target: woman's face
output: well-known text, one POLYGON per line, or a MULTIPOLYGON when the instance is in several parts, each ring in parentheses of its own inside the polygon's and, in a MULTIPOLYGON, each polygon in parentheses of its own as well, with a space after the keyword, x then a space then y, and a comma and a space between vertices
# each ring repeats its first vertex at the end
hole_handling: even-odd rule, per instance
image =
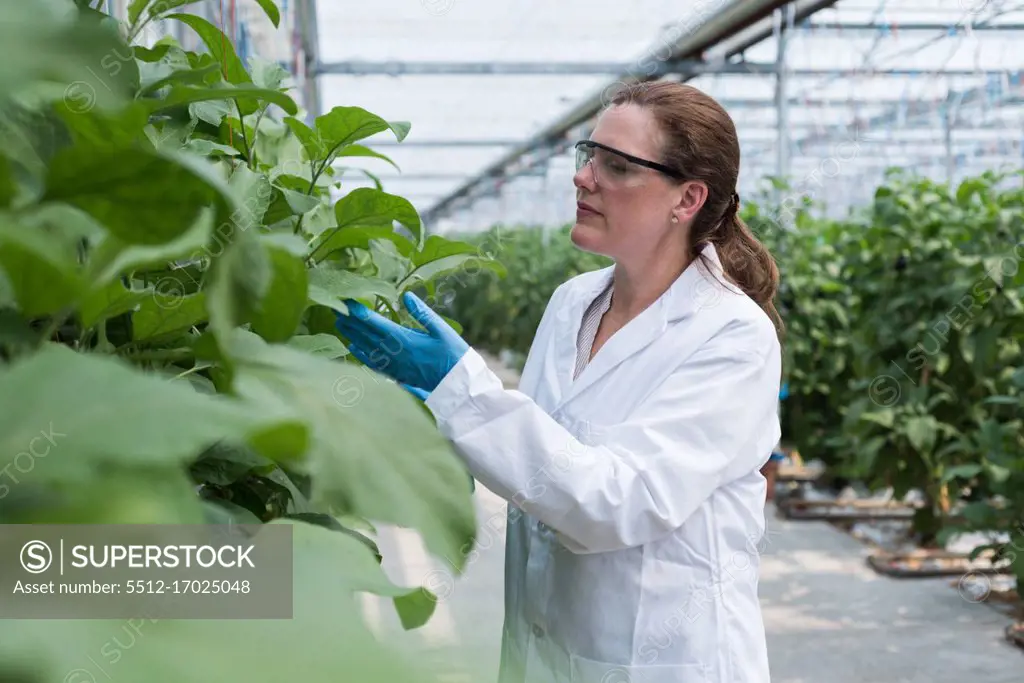
MULTIPOLYGON (((684 192, 680 183, 656 170, 633 163, 610 152, 597 148, 592 159, 575 174, 574 183, 577 189, 577 219, 570 236, 574 244, 585 251, 605 255, 617 261, 630 260, 630 255, 644 255, 680 233, 685 216, 679 211, 684 192), (677 224, 670 222, 674 212, 680 220, 677 224)), ((608 109, 601 116, 590 139, 636 157, 661 163, 662 133, 650 112, 636 105, 623 105, 608 109)))

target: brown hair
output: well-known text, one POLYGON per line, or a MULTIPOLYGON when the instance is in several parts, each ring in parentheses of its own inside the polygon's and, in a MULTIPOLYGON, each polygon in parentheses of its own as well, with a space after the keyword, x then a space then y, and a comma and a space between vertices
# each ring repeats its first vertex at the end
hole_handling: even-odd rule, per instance
POLYGON ((778 289, 779 275, 774 258, 738 215, 739 199, 736 190, 740 158, 738 138, 733 120, 720 104, 697 88, 677 82, 657 81, 624 86, 611 100, 611 105, 634 104, 650 110, 668 140, 660 163, 681 171, 687 180, 701 180, 707 185, 708 195, 691 228, 690 250, 711 266, 700 250, 704 244, 713 244, 720 258, 725 275, 760 306, 770 318, 781 338, 785 326, 773 302, 778 289))

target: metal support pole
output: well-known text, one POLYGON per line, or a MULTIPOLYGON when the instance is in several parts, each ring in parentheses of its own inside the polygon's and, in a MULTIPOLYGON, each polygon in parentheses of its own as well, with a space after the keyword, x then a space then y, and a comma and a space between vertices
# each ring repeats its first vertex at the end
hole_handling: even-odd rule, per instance
MULTIPOLYGON (((785 7, 775 11, 775 24, 774 31, 777 42, 776 75, 776 90, 775 97, 777 113, 777 176, 782 180, 786 180, 789 175, 789 155, 790 147, 789 124, 789 100, 787 90, 786 50, 794 18, 794 6, 790 4, 785 7)), ((776 189, 776 201, 781 205, 782 199, 780 191, 776 189)))
POLYGON ((304 104, 307 112, 307 123, 312 126, 315 118, 321 114, 321 109, 318 66, 319 62, 319 36, 317 14, 317 0, 297 0, 296 10, 303 51, 305 77, 303 85, 304 104))
POLYGON ((946 179, 948 184, 952 186, 954 179, 955 168, 952 137, 953 121, 953 114, 950 106, 947 106, 943 117, 944 121, 945 158, 946 166, 946 179))

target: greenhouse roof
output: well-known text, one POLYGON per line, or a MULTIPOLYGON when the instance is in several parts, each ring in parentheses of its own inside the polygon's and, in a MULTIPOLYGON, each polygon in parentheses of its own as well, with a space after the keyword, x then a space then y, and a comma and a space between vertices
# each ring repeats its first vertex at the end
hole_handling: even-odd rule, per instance
MULTIPOLYGON (((740 194, 753 192, 767 175, 786 174, 795 187, 841 208, 856 202, 887 166, 907 166, 946 180, 1007 163, 1020 168, 1024 152, 1024 90, 1020 79, 1024 64, 1024 4, 1007 0, 853 0, 797 2, 773 15, 770 11, 785 2, 719 0, 541 1, 535 0, 378 0, 372 4, 316 1, 319 112, 340 105, 359 105, 385 118, 411 121, 409 137, 400 144, 380 134, 369 143, 395 161, 401 172, 375 159, 358 165, 378 175, 386 190, 408 198, 426 215, 432 229, 485 227, 494 222, 565 222, 574 214, 570 143, 587 134, 585 117, 574 126, 555 126, 571 112, 588 113, 585 104, 628 75, 681 78, 718 98, 736 121, 742 148, 740 194), (746 22, 676 64, 669 47, 704 35, 716 21, 721 28, 739 9, 761 23, 746 22), (782 81, 788 96, 781 108, 776 102, 779 43, 784 42, 782 81), (791 19, 793 26, 780 35, 777 29, 791 19)), ((354 174, 350 182, 360 185, 371 182, 354 174)))

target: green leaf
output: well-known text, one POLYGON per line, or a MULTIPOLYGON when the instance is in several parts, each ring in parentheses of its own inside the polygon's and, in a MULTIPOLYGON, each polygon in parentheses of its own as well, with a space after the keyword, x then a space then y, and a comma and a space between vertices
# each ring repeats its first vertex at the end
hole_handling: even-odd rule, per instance
POLYGON ((180 160, 159 152, 138 148, 109 149, 78 146, 58 154, 49 168, 46 181, 46 192, 41 201, 65 202, 88 213, 124 242, 147 245, 165 244, 183 235, 196 221, 205 207, 216 205, 224 208, 226 201, 220 188, 214 185, 194 167, 183 165, 180 160))
POLYGON ((340 199, 334 206, 337 229, 349 227, 386 224, 390 225, 394 220, 411 231, 417 242, 422 241, 422 229, 420 217, 414 206, 405 198, 372 188, 356 188, 340 199))
POLYGON ((986 462, 984 465, 985 470, 992 481, 997 484, 1003 484, 1010 476, 1012 471, 1008 468, 991 462, 986 462))
POLYGON ((135 102, 115 113, 105 113, 96 109, 85 112, 78 111, 71 107, 66 100, 55 105, 55 110, 77 143, 93 147, 124 147, 144 138, 144 132, 148 119, 148 111, 142 103, 135 102))
POLYGON ((409 134, 410 124, 406 122, 390 122, 358 106, 336 106, 328 112, 317 117, 314 122, 319 141, 322 145, 323 152, 317 158, 323 160, 331 153, 346 145, 351 144, 370 136, 390 129, 400 143, 409 134))
POLYGON ((131 85, 134 62, 129 49, 113 27, 94 21, 75 21, 75 14, 68 14, 69 5, 61 2, 25 2, 21 0, 1 0, 0 5, 0 45, 4 46, 5 59, 0 62, 0 91, 7 98, 35 89, 51 101, 59 101, 66 97, 80 112, 95 108, 112 109, 127 103, 133 93, 131 85))
POLYGON ((269 207, 274 189, 266 175, 252 171, 246 164, 238 164, 230 176, 228 183, 235 196, 238 207, 232 217, 236 227, 244 231, 263 224, 264 215, 269 207))
POLYGON ((332 360, 349 355, 349 351, 338 338, 329 334, 320 333, 312 335, 296 335, 287 341, 288 346, 321 357, 332 360))
POLYGON ((286 188, 274 187, 272 200, 264 218, 265 224, 269 226, 293 216, 298 216, 306 213, 314 209, 321 204, 321 199, 286 188))
POLYGON ((1024 397, 1010 396, 999 395, 997 396, 989 396, 982 400, 982 404, 993 405, 1018 405, 1024 402, 1024 397))
POLYGON ((275 27, 276 29, 279 25, 280 21, 280 12, 273 0, 256 0, 257 2, 263 9, 275 27))
POLYGON ((211 327, 218 339, 222 341, 228 338, 233 328, 251 322, 263 305, 263 301, 270 288, 273 275, 270 255, 253 232, 243 230, 236 233, 234 240, 226 248, 223 255, 216 259, 211 267, 210 284, 207 290, 207 307, 211 327))
POLYGON ((220 155, 233 158, 242 156, 242 152, 230 146, 200 138, 192 138, 186 145, 187 149, 196 154, 210 157, 220 155))
POLYGON ((154 290, 130 290, 118 281, 114 281, 89 292, 82 303, 80 309, 81 324, 85 328, 90 328, 102 321, 132 311, 143 302, 154 295, 154 290))
POLYGON ((236 444, 220 444, 215 445, 203 453, 189 468, 189 473, 195 481, 222 486, 229 485, 243 478, 253 470, 259 468, 271 469, 275 466, 273 462, 249 448, 243 447, 236 444))
POLYGON ((132 333, 133 341, 145 341, 184 331, 206 320, 207 316, 206 292, 201 292, 187 297, 174 292, 170 293, 162 292, 143 300, 132 316, 132 333))
POLYGON ((475 532, 475 513, 465 472, 448 443, 412 397, 396 385, 355 364, 331 361, 285 346, 270 346, 251 333, 238 330, 229 348, 236 365, 234 388, 238 395, 268 408, 273 414, 302 416, 314 431, 307 468, 314 484, 312 504, 333 506, 339 513, 356 515, 418 529, 429 549, 448 559, 458 571, 465 565, 464 549, 471 547, 475 532))
POLYGON ((128 9, 128 14, 129 26, 134 28, 137 27, 137 20, 142 16, 148 5, 156 2, 155 6, 151 8, 149 13, 150 17, 155 19, 167 11, 198 2, 202 0, 133 0, 128 9))
POLYGON ((977 475, 983 471, 983 467, 979 464, 966 464, 952 467, 948 469, 943 473, 942 482, 947 482, 957 478, 969 479, 977 475))
POLYGON ((388 239, 395 244, 400 254, 407 258, 415 258, 415 245, 405 237, 394 231, 391 226, 379 226, 375 227, 353 227, 332 230, 319 240, 313 250, 321 261, 333 252, 345 248, 356 248, 369 250, 372 242, 379 239, 388 239))
POLYGON ((412 271, 398 288, 403 290, 415 285, 417 281, 424 282, 429 282, 447 274, 462 270, 466 271, 467 275, 477 272, 482 268, 487 268, 503 276, 507 274, 504 268, 499 262, 487 259, 482 259, 470 254, 461 253, 443 257, 422 265, 412 271))
POLYGON ((399 282, 408 275, 411 268, 411 262, 399 253, 396 246, 393 242, 384 239, 371 241, 370 252, 373 263, 377 271, 377 277, 388 282, 399 282))
POLYGON ((404 629, 409 630, 421 627, 427 623, 435 610, 438 601, 438 597, 425 588, 421 587, 407 594, 394 597, 393 602, 404 629))
POLYGON ((333 516, 321 513, 298 513, 284 516, 287 519, 295 519, 348 535, 350 537, 355 539, 370 549, 379 565, 383 558, 376 543, 366 536, 351 529, 345 527, 333 516))
POLYGON ((937 424, 935 418, 931 416, 925 416, 921 417, 912 417, 906 420, 902 430, 915 450, 921 454, 930 454, 934 447, 937 434, 937 424))
POLYGON ((147 8, 154 0, 132 0, 128 7, 127 12, 129 25, 134 26, 147 8))
POLYGON ((318 267, 309 271, 309 299, 314 303, 329 307, 340 312, 347 313, 347 307, 344 303, 343 299, 357 299, 375 306, 378 295, 395 306, 399 295, 394 285, 378 278, 360 275, 354 272, 318 267))
MULTIPOLYGON (((157 79, 144 83, 139 96, 145 98, 168 86, 183 85, 191 85, 202 86, 210 75, 219 72, 219 63, 210 63, 200 67, 179 69, 157 79)), ((145 106, 141 103, 136 103, 136 106, 145 106)))
POLYGON ((284 119, 285 123, 300 142, 306 152, 308 159, 312 161, 322 161, 326 156, 327 150, 322 148, 321 143, 317 137, 316 132, 303 122, 297 119, 293 115, 284 119))
MULTIPOLYGON (((189 230, 176 239, 160 245, 134 245, 123 241, 111 234, 107 234, 91 253, 86 265, 86 269, 89 279, 95 284, 106 284, 122 274, 137 269, 163 268, 168 262, 182 259, 188 262, 201 259, 210 255, 207 248, 207 243, 212 233, 213 224, 212 211, 206 210, 189 230)), ((157 282, 156 290, 167 293, 167 289, 157 282)), ((181 291, 168 281, 162 284, 171 286, 176 291, 181 291)))
POLYGON ((892 428, 894 424, 894 412, 890 409, 883 409, 883 410, 862 414, 860 417, 861 420, 878 424, 884 427, 892 428))
POLYGON ((174 19, 182 22, 192 28, 205 44, 210 54, 222 64, 224 77, 229 83, 238 84, 251 83, 251 79, 244 65, 238 57, 232 43, 220 29, 202 17, 190 14, 177 13, 164 16, 165 19, 174 19))
POLYGON ((418 266, 449 256, 460 254, 474 255, 483 258, 490 258, 489 254, 484 253, 483 246, 448 238, 438 235, 428 235, 425 240, 422 247, 411 255, 413 263, 418 266))
MULTIPOLYGON (((172 88, 166 98, 150 100, 146 102, 150 114, 156 114, 186 104, 191 104, 209 101, 236 100, 246 103, 241 112, 246 115, 256 110, 255 100, 261 100, 277 105, 287 112, 294 115, 299 110, 293 99, 286 94, 275 90, 243 85, 244 86, 226 86, 202 88, 179 86, 172 88)), ((221 113, 222 117, 230 109, 226 109, 221 113)), ((214 124, 220 124, 218 119, 214 124)))
POLYGON ((76 353, 61 345, 50 344, 40 351, 0 370, 0 383, 6 388, 0 400, 0 457, 8 462, 31 445, 49 448, 51 457, 36 458, 32 474, 33 482, 60 481, 76 483, 91 476, 103 462, 122 463, 138 466, 183 464, 216 441, 250 442, 264 430, 291 423, 294 428, 301 428, 301 421, 269 417, 251 404, 198 394, 189 387, 137 372, 124 363, 109 357, 76 353), (82 400, 81 393, 68 390, 72 387, 103 387, 103 401, 82 400))
POLYGON ((54 238, 46 233, 20 226, 0 223, 0 264, 23 314, 30 317, 38 317, 56 313, 65 307, 72 305, 85 294, 85 284, 80 275, 77 265, 54 238))
POLYGON ((290 72, 279 63, 253 55, 249 59, 251 77, 253 81, 257 86, 268 89, 279 90, 283 88, 285 83, 290 78, 290 72))
POLYGON ((305 262, 285 249, 269 247, 268 252, 272 273, 269 288, 262 301, 260 310, 255 313, 252 320, 252 330, 269 342, 285 342, 294 334, 300 323, 308 302, 308 277, 305 262))
POLYGON ((246 508, 222 499, 203 501, 208 524, 214 524, 234 526, 243 525, 253 525, 262 524, 262 521, 246 508))
POLYGON ((306 253, 306 242, 298 236, 291 233, 277 232, 263 233, 259 237, 265 246, 281 249, 297 257, 305 257, 306 253))
POLYGON ((16 197, 17 189, 8 160, 4 157, 0 155, 0 208, 4 209, 8 208, 16 197))

